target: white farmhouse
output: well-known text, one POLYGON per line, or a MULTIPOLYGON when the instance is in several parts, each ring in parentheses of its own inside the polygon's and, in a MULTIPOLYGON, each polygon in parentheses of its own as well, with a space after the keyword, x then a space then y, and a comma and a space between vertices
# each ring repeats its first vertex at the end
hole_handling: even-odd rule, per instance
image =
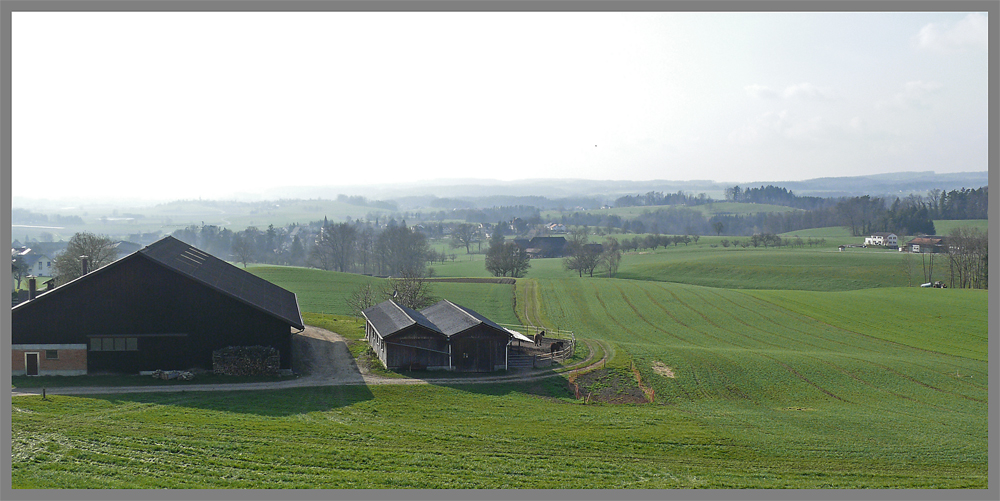
POLYGON ((27 273, 36 276, 52 276, 53 268, 53 260, 48 256, 26 247, 12 248, 12 258, 19 256, 27 266, 27 273))
POLYGON ((864 245, 873 245, 882 246, 890 248, 897 248, 898 246, 897 236, 893 233, 881 232, 877 232, 865 238, 864 245))

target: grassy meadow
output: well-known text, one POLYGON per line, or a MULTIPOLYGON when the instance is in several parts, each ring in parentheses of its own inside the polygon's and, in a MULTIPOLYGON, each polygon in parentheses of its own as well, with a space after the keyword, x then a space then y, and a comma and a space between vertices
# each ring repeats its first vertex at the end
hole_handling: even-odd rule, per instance
MULTIPOLYGON (((534 260, 527 276, 513 285, 433 282, 434 295, 469 307, 502 323, 536 322, 550 328, 573 330, 578 338, 599 341, 613 354, 613 367, 634 369, 654 395, 652 402, 620 404, 575 399, 562 375, 525 383, 477 384, 461 381, 437 385, 319 387, 275 391, 143 393, 79 397, 13 397, 12 478, 14 488, 555 488, 646 489, 732 488, 877 489, 984 489, 988 487, 988 295, 987 291, 919 288, 920 256, 907 268, 902 253, 871 249, 836 250, 843 236, 830 229, 807 236, 828 238, 822 247, 767 249, 721 248, 716 237, 702 237, 699 243, 625 255, 617 278, 577 276, 556 259, 534 260)), ((350 314, 343 301, 361 284, 382 279, 289 267, 253 266, 249 271, 296 293, 306 322, 357 334, 358 324, 329 316, 350 314)), ((436 277, 486 277, 483 265, 456 249, 457 261, 434 265, 436 277)))

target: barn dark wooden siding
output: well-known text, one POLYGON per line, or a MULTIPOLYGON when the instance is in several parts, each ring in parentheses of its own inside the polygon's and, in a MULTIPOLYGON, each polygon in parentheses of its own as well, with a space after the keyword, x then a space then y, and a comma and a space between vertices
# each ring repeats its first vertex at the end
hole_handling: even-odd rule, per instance
POLYGON ((95 336, 134 336, 137 340, 137 351, 88 351, 88 371, 135 372, 141 370, 203 368, 211 368, 211 351, 230 345, 271 345, 280 351, 282 368, 291 368, 291 328, 288 323, 180 273, 169 269, 139 253, 135 253, 12 310, 12 336, 14 344, 47 343, 88 343, 95 336))

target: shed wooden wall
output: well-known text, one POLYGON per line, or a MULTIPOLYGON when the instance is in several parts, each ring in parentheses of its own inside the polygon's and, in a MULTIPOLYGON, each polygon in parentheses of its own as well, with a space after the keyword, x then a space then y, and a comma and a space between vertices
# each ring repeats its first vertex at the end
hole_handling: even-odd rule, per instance
POLYGON ((416 328, 411 328, 400 334, 392 336, 386 339, 386 366, 392 368, 401 367, 416 363, 428 368, 447 368, 449 364, 449 356, 442 352, 448 352, 448 341, 443 335, 416 328))
POLYGON ((481 325, 451 337, 453 360, 455 370, 473 372, 487 372, 506 367, 506 347, 510 337, 508 333, 498 331, 485 325, 481 325))

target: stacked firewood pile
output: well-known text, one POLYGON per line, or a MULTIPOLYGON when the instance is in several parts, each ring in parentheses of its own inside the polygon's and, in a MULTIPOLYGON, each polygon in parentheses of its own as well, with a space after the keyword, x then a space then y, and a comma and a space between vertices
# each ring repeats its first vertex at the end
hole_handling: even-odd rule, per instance
POLYGON ((263 375, 278 375, 280 368, 280 353, 276 348, 265 346, 230 346, 213 352, 213 373, 218 374, 240 376, 263 375))
POLYGON ((192 372, 184 371, 178 371, 176 370, 170 371, 157 370, 152 373, 152 377, 156 379, 169 380, 175 379, 184 380, 191 380, 194 378, 194 374, 192 372))

